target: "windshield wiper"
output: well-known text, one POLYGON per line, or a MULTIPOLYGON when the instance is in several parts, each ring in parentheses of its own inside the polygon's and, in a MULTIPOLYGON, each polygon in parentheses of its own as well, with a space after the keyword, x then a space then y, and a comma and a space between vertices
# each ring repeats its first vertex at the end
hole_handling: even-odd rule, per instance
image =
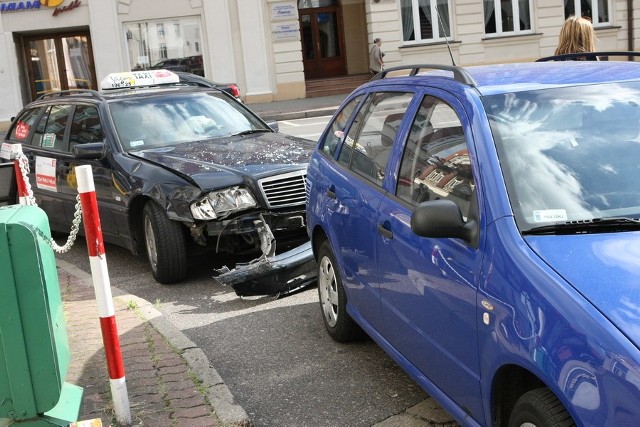
POLYGON ((272 130, 270 129, 252 129, 248 130, 242 131, 233 135, 234 136, 241 136, 253 134, 258 133, 272 132, 272 130))
POLYGON ((571 221, 536 227, 523 231, 522 235, 564 234, 602 232, 640 230, 640 219, 624 217, 604 217, 587 220, 571 221))

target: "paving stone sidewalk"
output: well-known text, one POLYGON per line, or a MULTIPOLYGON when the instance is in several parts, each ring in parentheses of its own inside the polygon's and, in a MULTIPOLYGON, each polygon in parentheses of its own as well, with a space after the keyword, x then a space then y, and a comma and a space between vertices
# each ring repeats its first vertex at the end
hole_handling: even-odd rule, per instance
MULTIPOLYGON (((224 423, 217 415, 208 399, 207 385, 191 370, 189 364, 176 348, 140 313, 137 300, 114 296, 114 304, 127 385, 132 422, 133 426, 166 426, 213 427, 229 425, 250 425, 249 421, 224 423)), ((58 266, 59 281, 65 312, 65 319, 71 354, 71 361, 67 374, 66 381, 84 388, 84 396, 80 420, 101 419, 103 426, 118 426, 112 406, 106 361, 94 291, 91 283, 58 266)))

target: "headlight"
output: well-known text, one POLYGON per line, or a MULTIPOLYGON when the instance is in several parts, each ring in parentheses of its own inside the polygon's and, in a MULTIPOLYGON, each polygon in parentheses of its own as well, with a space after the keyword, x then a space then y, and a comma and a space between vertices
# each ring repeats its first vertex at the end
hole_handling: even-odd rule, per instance
POLYGON ((223 218, 233 213, 247 209, 252 208, 256 206, 256 202, 250 191, 246 189, 237 187, 233 187, 223 190, 210 192, 203 198, 197 201, 191 205, 191 212, 194 218, 200 220, 207 220, 219 218, 223 218))

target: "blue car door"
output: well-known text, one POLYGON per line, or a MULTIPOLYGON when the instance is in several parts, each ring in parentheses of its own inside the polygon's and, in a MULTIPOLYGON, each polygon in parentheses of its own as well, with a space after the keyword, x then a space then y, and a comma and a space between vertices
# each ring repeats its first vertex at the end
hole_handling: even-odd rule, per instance
POLYGON ((482 404, 480 398, 479 369, 476 324, 476 292, 481 260, 480 251, 468 243, 458 239, 420 237, 412 232, 410 224, 413 209, 418 203, 445 198, 453 200, 461 209, 463 216, 467 216, 474 205, 475 191, 474 173, 468 146, 471 136, 465 129, 468 121, 460 104, 454 98, 424 95, 415 118, 407 117, 408 130, 403 132, 396 144, 404 144, 402 156, 398 164, 397 181, 380 205, 376 223, 379 232, 376 240, 384 338, 448 397, 456 401, 477 420, 483 420, 482 404))
MULTIPOLYGON (((317 167, 322 172, 316 185, 325 187, 326 213, 330 218, 332 234, 329 238, 334 249, 339 248, 335 253, 343 270, 342 279, 348 295, 352 315, 377 327, 380 322, 380 311, 375 252, 375 242, 377 238, 376 223, 380 202, 385 195, 382 186, 388 158, 392 148, 394 126, 399 125, 402 114, 413 97, 413 93, 401 92, 380 92, 368 97, 357 112, 353 113, 355 106, 347 104, 335 119, 330 133, 325 135, 324 150, 337 156, 338 168, 333 168, 337 172, 330 172, 331 168, 317 167), (350 126, 346 132, 334 127, 342 121, 341 113, 353 115, 350 126)), ((357 103, 359 98, 351 102, 357 103)))

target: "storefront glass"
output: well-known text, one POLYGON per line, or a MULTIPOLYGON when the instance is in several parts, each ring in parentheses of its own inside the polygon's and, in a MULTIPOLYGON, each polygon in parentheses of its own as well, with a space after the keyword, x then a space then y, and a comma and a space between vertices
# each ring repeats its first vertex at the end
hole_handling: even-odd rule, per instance
POLYGON ((35 93, 35 97, 53 91, 71 89, 87 89, 96 88, 91 68, 92 64, 87 36, 78 35, 76 36, 60 36, 52 38, 45 38, 28 40, 28 50, 35 93))
POLYGON ((175 18, 159 20, 153 20, 123 23, 126 37, 130 66, 132 70, 151 69, 161 68, 176 71, 185 71, 204 76, 202 56, 201 26, 199 18, 193 17, 189 18, 175 18))

